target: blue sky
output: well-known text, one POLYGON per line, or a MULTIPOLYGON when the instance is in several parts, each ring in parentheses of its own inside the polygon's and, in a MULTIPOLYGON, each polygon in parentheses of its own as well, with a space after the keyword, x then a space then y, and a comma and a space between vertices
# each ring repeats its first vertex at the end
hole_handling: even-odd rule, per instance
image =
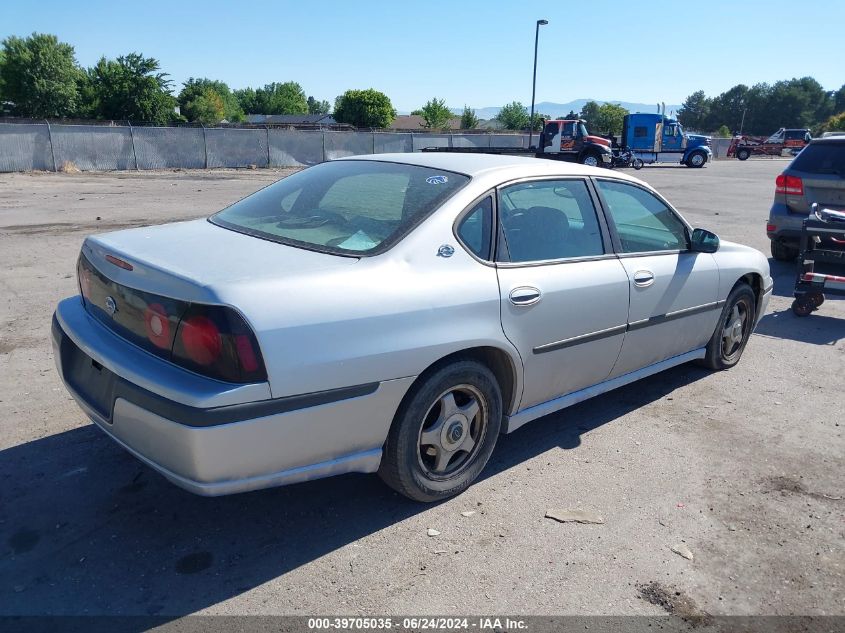
POLYGON ((660 3, 608 1, 535 3, 462 1, 380 2, 369 0, 180 2, 149 0, 142 2, 42 0, 34 2, 5 2, 0 12, 0 37, 49 31, 74 46, 81 65, 93 65, 100 56, 113 57, 133 51, 158 58, 177 85, 191 76, 219 79, 236 88, 290 80, 300 82, 307 94, 331 101, 348 88, 376 88, 388 94, 397 109, 409 112, 434 96, 444 98, 450 107, 495 107, 514 100, 530 103, 535 20, 545 17, 550 24, 541 28, 536 101, 566 102, 579 98, 612 99, 648 103, 679 103, 698 88, 713 96, 738 83, 750 84, 811 74, 827 89, 838 89, 845 81, 841 30, 845 20, 845 3, 840 0, 748 0, 660 3))

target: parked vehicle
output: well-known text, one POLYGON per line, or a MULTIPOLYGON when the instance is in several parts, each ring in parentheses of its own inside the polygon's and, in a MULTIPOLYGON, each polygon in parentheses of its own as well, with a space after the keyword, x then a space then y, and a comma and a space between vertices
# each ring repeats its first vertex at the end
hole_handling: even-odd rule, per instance
MULTIPOLYGON (((820 139, 813 139, 776 179, 775 193, 766 228, 767 235, 771 241, 771 254, 776 260, 789 261, 796 259, 803 223, 815 202, 821 207, 836 210, 845 210, 845 137, 830 137, 820 139)), ((842 246, 826 241, 823 250, 835 250, 842 246)))
POLYGON ((621 146, 632 151, 635 157, 647 164, 658 162, 679 162, 689 167, 701 168, 712 159, 712 151, 710 147, 710 137, 687 134, 679 122, 660 113, 635 113, 624 116, 621 146))
POLYGON ((611 167, 614 159, 610 141, 606 138, 589 134, 584 121, 579 119, 545 120, 543 128, 538 137, 538 146, 529 148, 499 147, 437 147, 423 148, 423 152, 512 155, 517 156, 532 156, 545 159, 569 161, 597 167, 611 167))
POLYGON ((547 414, 693 359, 716 371, 736 365, 773 289, 767 260, 761 253, 692 227, 653 188, 627 175, 575 165, 491 155, 385 154, 337 160, 305 169, 249 196, 207 219, 100 234, 85 239, 77 265, 81 294, 60 302, 51 327, 58 370, 69 390, 92 420, 123 447, 178 485, 201 495, 222 495, 350 472, 376 472, 398 492, 423 502, 441 499, 464 490, 482 472, 499 436, 547 414))
POLYGON ((553 157, 565 160, 569 160, 594 167, 609 166, 612 161, 607 158, 612 155, 611 141, 603 137, 589 134, 584 120, 571 120, 561 119, 546 121, 540 137, 538 148, 544 158, 553 157))
POLYGON ((809 129, 789 129, 781 128, 769 137, 737 136, 733 138, 726 154, 728 158, 734 156, 740 160, 746 160, 753 155, 779 156, 790 155, 796 155, 812 138, 809 129))

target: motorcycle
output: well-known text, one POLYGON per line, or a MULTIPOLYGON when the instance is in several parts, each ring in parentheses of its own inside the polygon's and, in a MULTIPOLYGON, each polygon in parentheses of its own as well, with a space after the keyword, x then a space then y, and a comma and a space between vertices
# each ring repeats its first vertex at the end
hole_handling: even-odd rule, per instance
POLYGON ((618 150, 614 151, 613 158, 611 165, 614 168, 620 168, 633 167, 633 169, 638 170, 642 168, 644 164, 642 159, 634 155, 633 151, 628 148, 623 148, 618 150))

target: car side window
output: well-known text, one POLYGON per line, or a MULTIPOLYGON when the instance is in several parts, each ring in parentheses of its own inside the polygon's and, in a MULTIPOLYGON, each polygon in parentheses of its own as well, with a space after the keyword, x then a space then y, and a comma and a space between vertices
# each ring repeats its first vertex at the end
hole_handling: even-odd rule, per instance
POLYGON ((458 236, 467 249, 483 260, 489 260, 491 256, 493 210, 492 197, 488 196, 476 204, 464 217, 459 224, 457 231, 458 236))
POLYGON ((688 247, 686 226, 661 200, 651 193, 634 185, 617 181, 597 180, 597 184, 606 202, 611 219, 621 242, 622 252, 627 253, 686 250, 688 247))
POLYGON ((527 262, 602 255, 605 251, 596 211, 585 180, 546 180, 520 183, 500 189, 500 222, 511 262, 527 262))

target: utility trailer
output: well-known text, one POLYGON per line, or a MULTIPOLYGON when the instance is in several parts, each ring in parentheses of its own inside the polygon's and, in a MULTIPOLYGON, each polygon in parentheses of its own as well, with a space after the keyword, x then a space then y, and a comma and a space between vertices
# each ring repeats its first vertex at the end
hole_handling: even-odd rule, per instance
POLYGON ((539 135, 537 146, 528 148, 500 147, 423 147, 422 152, 472 153, 529 156, 546 159, 576 162, 591 166, 612 167, 614 159, 610 141, 602 137, 590 135, 583 120, 558 119, 545 121, 543 128, 539 135))

